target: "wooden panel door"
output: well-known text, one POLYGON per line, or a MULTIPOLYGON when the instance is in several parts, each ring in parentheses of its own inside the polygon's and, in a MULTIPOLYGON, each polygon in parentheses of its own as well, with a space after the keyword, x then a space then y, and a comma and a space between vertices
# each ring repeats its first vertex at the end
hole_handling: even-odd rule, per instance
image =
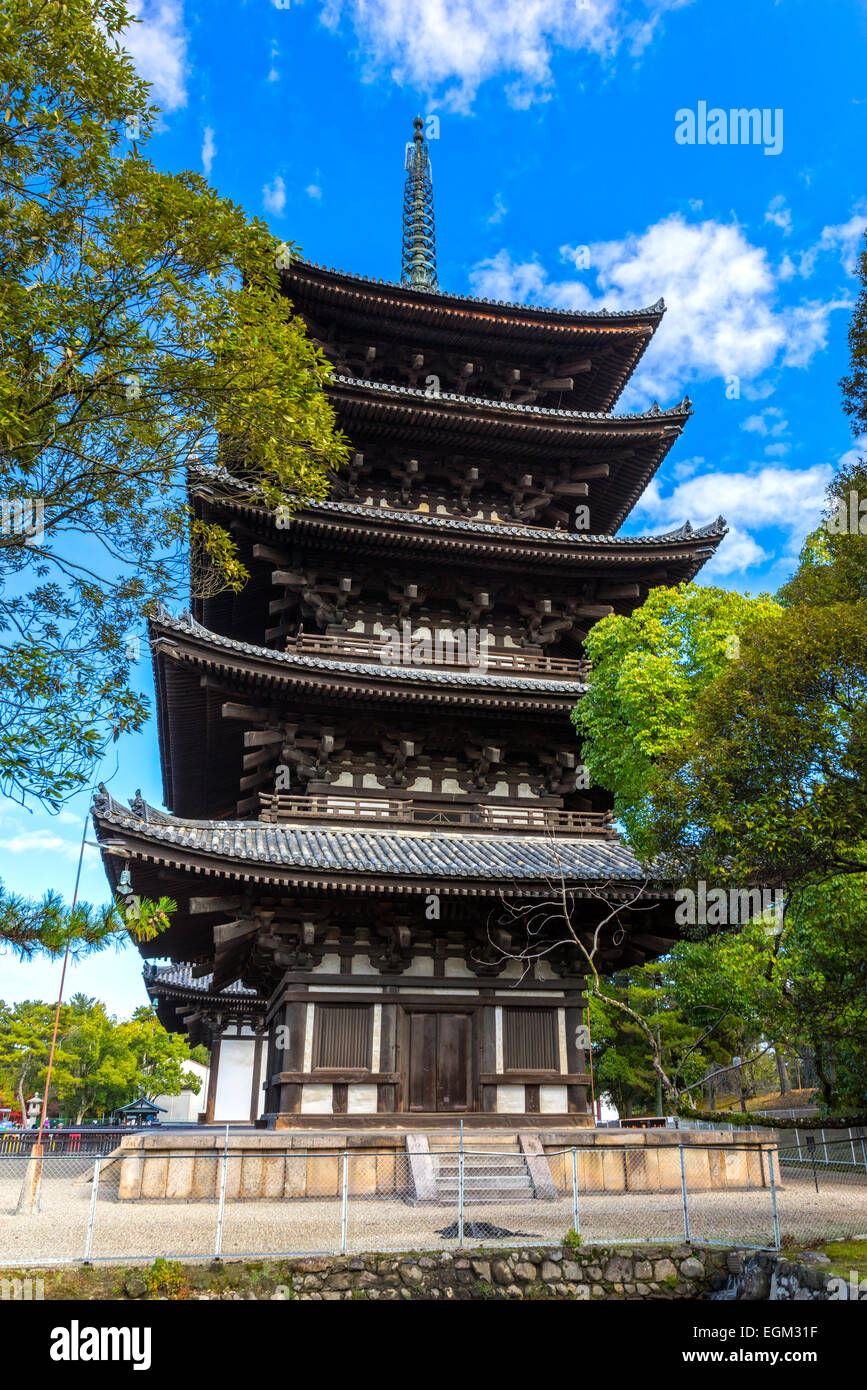
POLYGON ((408 1019, 409 1031, 408 1054, 408 1110, 415 1112, 432 1113, 436 1108, 436 1089, 437 1015, 431 1012, 409 1013, 408 1019))
POLYGON ((468 1013, 421 1011, 408 1014, 408 1054, 407 1109, 413 1112, 468 1112, 472 1107, 472 1016, 468 1013))
POLYGON ((442 1013, 437 1015, 438 1025, 436 1107, 438 1111, 455 1112, 468 1112, 471 1107, 472 1082, 471 1075, 471 1014, 442 1013))

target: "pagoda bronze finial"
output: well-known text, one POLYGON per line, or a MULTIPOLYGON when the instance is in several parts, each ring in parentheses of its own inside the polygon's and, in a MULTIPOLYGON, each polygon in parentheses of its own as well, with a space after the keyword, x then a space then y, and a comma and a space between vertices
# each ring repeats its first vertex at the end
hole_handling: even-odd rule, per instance
POLYGON ((423 128, 423 117, 417 116, 414 120, 413 140, 407 143, 405 158, 406 173, 403 202, 401 283, 416 289, 437 289, 436 255, 431 165, 423 128))

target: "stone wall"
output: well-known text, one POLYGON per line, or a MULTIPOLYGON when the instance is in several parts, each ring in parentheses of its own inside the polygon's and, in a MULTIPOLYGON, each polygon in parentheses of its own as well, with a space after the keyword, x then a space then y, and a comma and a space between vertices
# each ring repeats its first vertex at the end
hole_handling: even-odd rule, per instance
MULTIPOLYGON (((732 1141, 727 1133, 653 1130, 635 1131, 577 1130, 539 1134, 557 1193, 564 1197, 572 1191, 571 1148, 575 1147, 579 1192, 679 1192, 681 1188, 680 1151, 682 1145, 689 1192, 715 1189, 740 1190, 767 1187, 769 1180, 768 1152, 776 1150, 776 1140, 765 1130, 732 1141)), ((402 1197, 411 1173, 406 1133, 335 1131, 319 1135, 283 1132, 238 1132, 229 1134, 226 1197, 230 1201, 337 1197, 341 1190, 343 1153, 352 1154, 347 1170, 350 1196, 402 1197)), ((225 1132, 167 1133, 157 1130, 125 1136, 103 1168, 119 1163, 118 1194, 121 1200, 182 1201, 213 1200, 219 1191, 225 1132)), ((466 1148, 472 1150, 472 1136, 467 1137, 466 1148)))
MULTIPOLYGON (((774 1297, 800 1300, 837 1298, 831 1278, 820 1270, 792 1263, 772 1253, 713 1249, 692 1245, 621 1248, 592 1247, 574 1250, 567 1246, 437 1252, 421 1255, 360 1255, 356 1257, 306 1257, 281 1261, 263 1283, 261 1264, 249 1280, 243 1266, 224 1265, 216 1290, 213 1266, 189 1273, 191 1298, 260 1298, 323 1301, 354 1300, 386 1301, 409 1300, 666 1300, 734 1296, 751 1302, 769 1298, 775 1273, 774 1297), (736 1284, 736 1293, 726 1294, 736 1284)), ((140 1275, 127 1280, 127 1296, 139 1295, 145 1285, 140 1275)))

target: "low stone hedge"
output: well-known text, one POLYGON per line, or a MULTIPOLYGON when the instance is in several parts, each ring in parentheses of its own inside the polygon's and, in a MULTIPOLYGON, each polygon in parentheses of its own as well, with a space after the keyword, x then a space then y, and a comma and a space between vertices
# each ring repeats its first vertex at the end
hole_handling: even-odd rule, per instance
POLYGON ((196 1276, 190 1276, 190 1297, 204 1299, 257 1297, 326 1301, 358 1299, 387 1301, 404 1300, 566 1299, 585 1301, 606 1299, 643 1300, 700 1299, 726 1287, 733 1277, 742 1285, 738 1295, 750 1301, 768 1298, 772 1274, 776 1268, 778 1298, 828 1298, 825 1273, 783 1261, 777 1254, 738 1250, 717 1250, 688 1244, 635 1249, 539 1247, 504 1250, 479 1249, 408 1255, 313 1256, 280 1261, 280 1278, 284 1280, 269 1294, 260 1287, 256 1293, 245 1291, 243 1282, 218 1292, 196 1291, 196 1276))

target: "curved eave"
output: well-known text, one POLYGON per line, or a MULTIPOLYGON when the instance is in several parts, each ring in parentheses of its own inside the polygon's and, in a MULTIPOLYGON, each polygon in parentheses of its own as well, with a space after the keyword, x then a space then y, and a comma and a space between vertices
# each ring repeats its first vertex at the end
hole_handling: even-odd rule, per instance
POLYGON ((618 537, 554 531, 538 528, 468 522, 453 518, 383 509, 348 503, 321 503, 293 515, 288 528, 278 528, 274 512, 237 498, 216 495, 206 488, 198 488, 195 495, 219 512, 229 512, 249 522, 261 535, 286 540, 303 536, 326 539, 374 554, 423 550, 430 556, 461 556, 489 562, 527 562, 568 567, 577 573, 586 569, 611 568, 620 580, 626 577, 641 580, 641 569, 664 565, 671 571, 671 583, 692 579, 726 535, 724 524, 656 537, 618 537))
POLYGON ((572 432, 586 433, 595 439, 601 435, 631 437, 637 431, 661 433, 668 424, 681 429, 691 413, 691 404, 686 400, 673 407, 618 415, 607 411, 581 411, 520 404, 446 392, 432 395, 420 389, 337 375, 328 380, 328 391, 336 403, 346 402, 365 410, 387 409, 408 413, 417 428, 421 420, 429 427, 438 421, 457 420, 468 427, 482 425, 512 432, 539 430, 547 443, 564 436, 571 442, 572 432))
POLYGON ((259 1011, 266 1009, 268 1001, 263 996, 248 992, 231 994, 224 991, 212 992, 208 990, 198 990, 191 986, 183 987, 145 977, 144 981, 147 992, 152 1001, 165 1001, 173 1006, 212 1005, 226 1011, 243 1013, 253 1009, 259 1011))
MULTIPOLYGON (((646 882, 635 859, 620 842, 560 840, 552 850, 552 842, 539 836, 505 842, 493 836, 489 840, 501 862, 475 873, 460 836, 420 831, 336 830, 328 825, 276 826, 253 822, 199 822, 163 817, 160 823, 148 823, 115 805, 109 811, 94 806, 93 820, 110 883, 115 890, 124 864, 131 859, 155 868, 235 883, 273 885, 292 889, 353 891, 378 893, 468 895, 497 897, 502 893, 536 897, 555 893, 560 865, 569 890, 592 895, 591 885, 604 883, 608 894, 630 896, 646 882), (404 857, 389 864, 383 859, 383 844, 404 857), (534 861, 531 872, 520 872, 528 860, 534 861)), ((648 897, 670 899, 671 890, 657 884, 644 889, 648 897)), ((167 938, 161 935, 143 954, 166 955, 167 938)), ((201 882, 189 885, 191 894, 201 889, 201 882)))
POLYGON ((281 693, 303 690, 328 698, 397 701, 406 704, 462 705, 497 709, 505 703, 511 711, 555 711, 570 708, 587 689, 584 683, 532 677, 481 676, 433 671, 413 667, 399 668, 373 663, 334 660, 283 653, 213 634, 191 633, 182 627, 150 620, 152 650, 213 672, 243 678, 246 684, 271 686, 281 693))
POLYGON ((580 469, 583 455, 611 460, 611 477, 593 484, 592 499, 598 531, 613 532, 622 524, 662 464, 690 416, 690 404, 619 416, 601 412, 579 412, 520 406, 444 393, 437 397, 426 396, 424 392, 334 376, 327 387, 343 429, 358 449, 376 445, 433 449, 548 464, 561 460, 580 469), (617 458, 625 450, 629 458, 617 458))
POLYGON ((425 312, 447 312, 460 314, 464 323, 468 316, 475 316, 486 322, 496 322, 506 325, 530 324, 545 328, 555 324, 568 328, 577 326, 597 330, 646 325, 656 328, 666 311, 662 300, 651 306, 630 310, 574 310, 487 299, 470 295, 445 294, 441 289, 419 289, 392 282, 334 269, 297 257, 281 274, 286 286, 292 283, 317 284, 335 293, 356 294, 370 302, 373 311, 384 313, 402 308, 411 318, 425 312))
POLYGON ((460 351, 469 346, 506 359, 517 348, 526 345, 554 356, 571 355, 615 343, 618 349, 611 362, 601 366, 593 396, 600 409, 610 409, 622 392, 657 329, 666 309, 661 300, 648 308, 620 311, 581 311, 489 300, 473 296, 449 295, 439 290, 414 290, 403 285, 338 271, 297 259, 281 275, 283 288, 301 314, 324 315, 350 333, 362 334, 366 325, 414 334, 416 342, 430 335, 444 347, 460 351))
POLYGON ((390 719, 396 709, 459 710, 493 712, 511 719, 528 714, 537 719, 563 719, 587 688, 582 682, 501 675, 480 676, 301 656, 241 642, 176 621, 152 619, 149 625, 154 674, 161 769, 165 803, 177 812, 198 814, 205 805, 225 810, 237 805, 243 773, 240 725, 235 721, 229 734, 219 712, 228 694, 249 705, 294 700, 321 708, 340 704, 377 710, 390 719))

